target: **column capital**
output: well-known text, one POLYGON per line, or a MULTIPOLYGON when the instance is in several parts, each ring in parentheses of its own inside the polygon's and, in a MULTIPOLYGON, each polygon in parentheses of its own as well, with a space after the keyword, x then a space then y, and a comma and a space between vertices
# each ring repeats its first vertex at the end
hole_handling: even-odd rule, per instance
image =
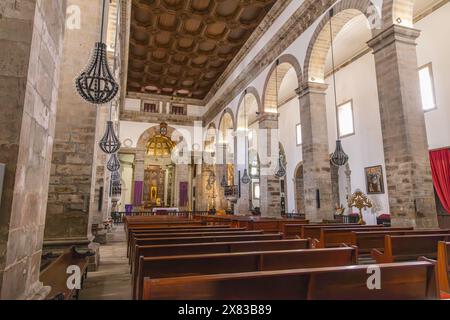
POLYGON ((326 91, 328 87, 328 84, 315 82, 305 82, 300 85, 300 87, 295 90, 299 98, 301 98, 306 95, 311 93, 320 94, 325 94, 326 91))
POLYGON ((394 24, 383 31, 367 42, 367 45, 372 48, 375 53, 395 42, 399 42, 416 46, 416 40, 420 35, 421 31, 416 29, 399 25, 394 24))

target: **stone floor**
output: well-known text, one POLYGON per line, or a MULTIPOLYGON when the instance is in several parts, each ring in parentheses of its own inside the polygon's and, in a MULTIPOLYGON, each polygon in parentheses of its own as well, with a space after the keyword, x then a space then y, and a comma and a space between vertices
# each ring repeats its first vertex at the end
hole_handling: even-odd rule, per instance
POLYGON ((117 226, 113 232, 107 235, 107 244, 100 247, 100 265, 98 271, 89 273, 83 288, 80 293, 79 300, 131 300, 131 276, 129 272, 129 268, 128 261, 126 257, 126 249, 125 234, 122 226, 117 226))

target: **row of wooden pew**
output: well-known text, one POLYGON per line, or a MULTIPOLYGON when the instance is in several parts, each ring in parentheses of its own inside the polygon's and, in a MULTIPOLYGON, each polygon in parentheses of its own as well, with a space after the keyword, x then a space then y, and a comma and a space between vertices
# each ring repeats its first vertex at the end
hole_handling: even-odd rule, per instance
MULTIPOLYGON (((448 242, 439 245, 445 250, 447 261, 438 254, 438 272, 435 277, 436 262, 428 252, 423 259, 416 255, 424 252, 419 244, 415 254, 393 261, 407 261, 398 263, 387 263, 388 250, 383 249, 386 240, 404 236, 411 237, 421 236, 424 241, 447 241, 448 230, 442 230, 441 239, 435 236, 436 230, 421 233, 407 228, 390 228, 379 226, 362 226, 351 224, 309 224, 305 221, 276 221, 276 230, 273 224, 259 224, 260 229, 244 227, 231 219, 214 220, 212 224, 208 219, 194 221, 160 217, 134 217, 125 222, 128 244, 134 299, 294 299, 433 299, 439 297, 439 291, 448 291, 448 242), (383 260, 378 261, 382 276, 382 290, 369 290, 367 286, 367 265, 358 265, 359 253, 370 254, 374 250, 384 253, 383 260), (364 243, 364 251, 357 246, 364 243), (441 284, 447 280, 447 288, 441 284), (369 239, 375 239, 372 245, 369 239)), ((239 223, 246 218, 238 218, 239 223)))

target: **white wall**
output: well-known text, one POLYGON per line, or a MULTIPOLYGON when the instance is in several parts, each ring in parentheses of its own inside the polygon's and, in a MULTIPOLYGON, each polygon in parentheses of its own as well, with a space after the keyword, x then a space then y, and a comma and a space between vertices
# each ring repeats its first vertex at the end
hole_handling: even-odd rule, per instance
MULTIPOLYGON (((369 195, 369 198, 378 204, 378 213, 389 213, 389 205, 385 175, 385 166, 377 86, 375 71, 375 62, 372 54, 367 54, 336 73, 338 101, 339 105, 352 99, 353 107, 355 134, 341 139, 344 150, 349 156, 349 163, 351 171, 351 192, 360 189, 367 194, 364 168, 379 165, 383 166, 385 193, 378 195, 369 195)), ((334 98, 332 77, 327 77, 326 82, 329 86, 327 92, 327 119, 330 154, 334 152, 336 144, 337 132, 336 112, 334 98)), ((368 222, 377 222, 374 216, 367 215, 366 220, 368 222)), ((346 200, 344 195, 341 191, 341 202, 346 208, 346 200)), ((344 185, 345 175, 340 175, 340 185, 344 185)))
POLYGON ((300 123, 300 113, 299 100, 298 98, 294 98, 279 108, 280 117, 279 118, 279 125, 280 141, 284 148, 286 155, 287 165, 286 170, 287 192, 287 208, 288 212, 292 212, 296 209, 295 196, 295 186, 294 182, 295 178, 295 170, 297 166, 302 160, 302 147, 296 145, 296 125, 300 123))
POLYGON ((417 53, 418 55, 418 67, 422 66, 431 62, 432 63, 435 87, 437 109, 425 113, 425 117, 426 123, 429 148, 432 149, 450 146, 450 92, 449 88, 450 64, 450 41, 447 39, 450 31, 450 5, 449 3, 417 23, 414 27, 422 31, 418 41, 417 53))

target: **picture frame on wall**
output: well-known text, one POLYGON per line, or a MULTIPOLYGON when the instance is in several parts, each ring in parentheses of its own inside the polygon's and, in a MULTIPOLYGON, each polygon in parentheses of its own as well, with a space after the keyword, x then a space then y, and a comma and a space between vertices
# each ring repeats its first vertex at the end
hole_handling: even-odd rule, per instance
POLYGON ((383 194, 385 193, 384 184, 383 172, 382 165, 376 165, 378 166, 374 166, 365 168, 365 173, 367 190, 367 194, 383 194))

